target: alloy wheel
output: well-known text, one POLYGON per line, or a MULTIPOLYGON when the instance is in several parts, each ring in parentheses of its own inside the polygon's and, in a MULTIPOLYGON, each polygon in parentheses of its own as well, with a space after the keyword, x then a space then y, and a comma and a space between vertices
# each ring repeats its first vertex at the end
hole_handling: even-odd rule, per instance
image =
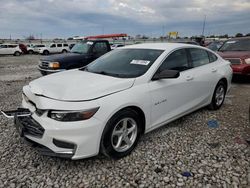
POLYGON ((111 138, 111 142, 113 147, 115 151, 119 152, 123 152, 126 151, 131 148, 131 147, 134 143, 137 137, 137 133, 138 129, 137 126, 138 126, 135 120, 131 118, 123 118, 125 119, 121 119, 115 126, 112 132, 111 138))

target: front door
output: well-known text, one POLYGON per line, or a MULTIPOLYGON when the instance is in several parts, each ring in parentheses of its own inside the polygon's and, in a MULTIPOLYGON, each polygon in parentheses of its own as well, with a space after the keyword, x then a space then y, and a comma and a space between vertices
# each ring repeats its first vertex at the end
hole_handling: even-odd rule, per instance
POLYGON ((149 84, 150 93, 152 102, 151 111, 151 124, 153 127, 158 125, 179 115, 186 112, 192 105, 191 102, 196 97, 194 87, 193 77, 193 73, 188 59, 187 50, 185 49, 180 49, 171 53, 163 62, 157 71, 158 72, 162 71, 166 69, 171 70, 176 70, 180 71, 180 75, 178 78, 164 79, 153 81, 152 80, 149 84))

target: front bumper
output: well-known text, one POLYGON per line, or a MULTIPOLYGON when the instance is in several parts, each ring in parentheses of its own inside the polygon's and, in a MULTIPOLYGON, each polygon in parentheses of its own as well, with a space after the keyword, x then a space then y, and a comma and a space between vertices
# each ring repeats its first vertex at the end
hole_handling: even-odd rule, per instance
POLYGON ((46 155, 66 158, 73 159, 78 159, 85 158, 97 155, 99 152, 99 146, 101 134, 101 122, 93 117, 89 120, 73 122, 59 122, 52 119, 48 118, 46 114, 39 116, 34 113, 32 116, 20 117, 15 116, 14 122, 19 134, 23 137, 37 149, 41 154, 46 155))
POLYGON ((21 137, 24 137, 25 141, 31 145, 31 146, 36 148, 42 155, 55 156, 55 157, 68 158, 72 158, 74 154, 75 145, 69 143, 68 146, 66 142, 62 142, 55 140, 57 141, 56 143, 54 138, 53 142, 55 144, 61 146, 63 146, 69 149, 71 149, 74 151, 62 152, 55 152, 47 147, 37 142, 35 142, 31 139, 29 139, 29 137, 42 138, 44 134, 45 130, 40 124, 35 121, 32 117, 28 116, 21 117, 15 116, 14 121, 15 126, 17 130, 21 137), (64 143, 62 144, 60 145, 60 143, 64 143), (70 146, 71 148, 67 147, 70 146))
POLYGON ((38 69, 41 73, 42 75, 46 75, 59 72, 64 71, 67 69, 54 69, 56 70, 50 69, 46 69, 39 67, 38 68, 38 69))

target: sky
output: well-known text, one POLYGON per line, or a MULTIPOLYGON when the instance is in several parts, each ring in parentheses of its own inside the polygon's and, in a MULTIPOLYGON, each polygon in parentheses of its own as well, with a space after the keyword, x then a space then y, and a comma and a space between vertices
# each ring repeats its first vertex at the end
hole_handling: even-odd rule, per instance
POLYGON ((172 31, 178 31, 181 37, 187 36, 202 35, 204 17, 206 18, 204 35, 220 35, 225 34, 234 35, 237 33, 241 33, 245 34, 250 33, 250 0, 155 0, 0 0, 0 38, 17 38, 21 39, 33 34, 36 38, 66 38, 74 36, 85 36, 102 34, 121 33, 126 33, 132 36, 139 34, 151 37, 157 37, 172 31))

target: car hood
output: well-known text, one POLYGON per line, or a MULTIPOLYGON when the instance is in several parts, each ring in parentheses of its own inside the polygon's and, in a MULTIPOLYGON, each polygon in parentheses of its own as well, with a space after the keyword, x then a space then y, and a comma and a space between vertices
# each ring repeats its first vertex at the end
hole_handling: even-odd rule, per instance
POLYGON ((65 53, 63 54, 50 55, 42 58, 41 61, 52 61, 61 62, 72 61, 81 59, 88 54, 69 53, 65 53))
POLYGON ((250 57, 250 51, 229 51, 221 52, 219 51, 218 53, 221 57, 226 58, 245 58, 250 57))
POLYGON ((98 74, 88 72, 79 70, 71 70, 42 77, 31 82, 30 82, 29 86, 32 93, 57 100, 68 101, 84 101, 91 100, 115 93, 132 87, 135 79, 133 78, 126 79, 122 78, 117 78, 109 76, 98 74))

